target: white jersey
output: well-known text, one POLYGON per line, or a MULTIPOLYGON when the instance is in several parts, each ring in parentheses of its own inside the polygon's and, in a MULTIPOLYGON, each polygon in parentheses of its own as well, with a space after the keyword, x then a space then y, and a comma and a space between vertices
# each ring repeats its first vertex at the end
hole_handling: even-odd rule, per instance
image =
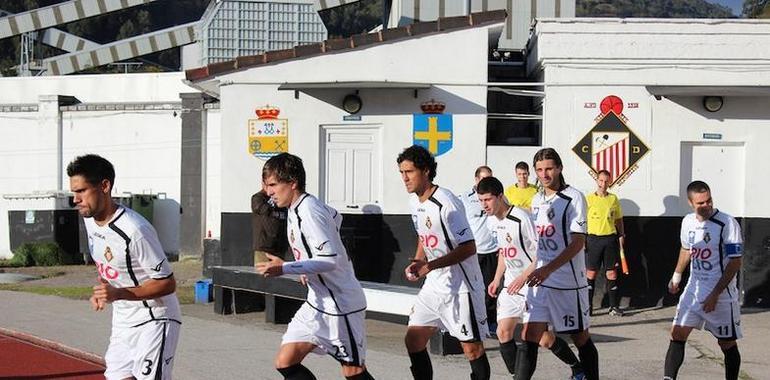
POLYGON ((315 309, 326 314, 343 315, 360 311, 366 309, 366 301, 361 285, 355 276, 353 266, 339 235, 342 217, 336 210, 328 206, 310 194, 303 194, 290 208, 288 215, 287 234, 294 257, 296 261, 309 260, 318 260, 334 263, 334 269, 327 272, 307 275, 308 285, 307 302, 315 309))
MULTIPOLYGON (((114 287, 119 288, 136 287, 151 279, 164 279, 172 276, 173 272, 160 243, 155 230, 150 223, 134 210, 119 206, 112 219, 106 226, 98 226, 92 218, 84 218, 90 252, 101 277, 114 287)), ((182 323, 179 305, 176 293, 154 299, 139 301, 117 300, 112 303, 113 309, 112 325, 118 327, 132 327, 159 320, 172 320, 182 323)))
MULTIPOLYGON (((537 268, 543 267, 560 255, 571 242, 573 233, 587 234, 586 201, 583 193, 568 185, 566 188, 554 194, 548 196, 541 190, 533 197, 531 206, 533 219, 538 236, 537 268)), ((558 289, 575 289, 587 286, 584 249, 582 247, 579 252, 568 262, 556 270, 543 282, 542 286, 558 289)))
POLYGON ((532 263, 537 251, 537 245, 538 239, 530 215, 524 210, 518 207, 512 206, 503 219, 491 218, 491 228, 494 232, 498 249, 498 254, 504 258, 506 268, 504 278, 505 288, 522 273, 532 263))
MULTIPOLYGON (((410 205, 412 212, 412 219, 427 260, 431 261, 446 255, 461 244, 475 239, 469 226, 462 203, 449 190, 436 186, 432 195, 424 202, 420 202, 417 194, 412 194, 410 205)), ((474 255, 457 264, 433 270, 428 273, 423 288, 428 287, 440 294, 454 294, 475 291, 483 291, 484 287, 480 269, 477 257, 474 255)))
MULTIPOLYGON (((717 210, 710 218, 701 222, 696 217, 694 213, 690 213, 683 218, 680 236, 682 247, 690 252, 690 280, 684 290, 693 294, 699 302, 705 300, 719 281, 730 259, 742 257, 743 243, 740 227, 734 217, 717 210)), ((738 301, 738 294, 736 286, 736 278, 734 277, 720 296, 720 300, 738 301)))
POLYGON ((462 202, 465 209, 467 220, 471 228, 475 241, 477 253, 491 253, 497 250, 497 245, 489 227, 489 218, 483 208, 474 187, 470 192, 458 194, 458 197, 462 202))

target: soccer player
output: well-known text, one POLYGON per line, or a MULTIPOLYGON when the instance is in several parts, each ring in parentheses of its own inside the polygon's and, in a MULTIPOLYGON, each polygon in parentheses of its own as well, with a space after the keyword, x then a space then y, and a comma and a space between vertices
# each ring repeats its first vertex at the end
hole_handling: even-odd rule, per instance
POLYGON ((104 375, 106 379, 171 379, 175 353, 181 322, 180 308, 175 291, 176 284, 171 267, 166 257, 153 226, 138 213, 115 203, 111 196, 115 178, 114 167, 109 161, 97 155, 89 154, 74 158, 67 168, 73 199, 80 215, 84 218, 90 253, 98 269, 100 284, 94 287, 90 302, 95 311, 103 310, 108 302, 112 304, 112 330, 109 344, 105 357, 106 369, 104 375))
POLYGON ((609 314, 615 316, 624 316, 619 306, 617 279, 618 275, 617 269, 620 264, 620 251, 624 246, 624 230, 622 209, 616 195, 607 191, 611 180, 611 174, 605 170, 600 170, 597 174, 597 191, 587 196, 588 234, 586 242, 586 261, 589 295, 589 305, 592 311, 594 288, 596 276, 602 265, 604 263, 609 299, 609 314))
POLYGON ((474 238, 467 221, 462 203, 448 190, 432 183, 436 173, 437 165, 433 156, 423 147, 414 145, 405 149, 397 158, 400 173, 407 191, 412 194, 410 200, 413 221, 419 238, 414 259, 405 270, 406 277, 411 281, 426 278, 409 318, 405 342, 411 363, 411 372, 416 380, 433 379, 432 366, 426 347, 431 336, 439 329, 446 330, 460 341, 463 351, 471 366, 471 379, 486 380, 490 379, 490 368, 483 344, 483 339, 488 333, 484 303, 484 285, 476 254, 474 238))
POLYGON ((256 264, 257 270, 266 277, 273 277, 285 274, 297 274, 305 276, 303 280, 308 286, 307 300, 295 314, 288 326, 275 361, 276 368, 286 379, 295 380, 317 379, 310 370, 300 363, 311 352, 330 355, 340 362, 345 379, 365 380, 373 378, 364 366, 366 350, 365 319, 366 300, 361 285, 355 277, 352 264, 339 235, 342 218, 337 211, 305 192, 306 176, 302 161, 299 157, 287 153, 283 153, 269 159, 263 166, 262 177, 268 195, 274 200, 276 207, 289 208, 287 230, 289 243, 296 261, 285 262, 277 256, 266 254, 268 261, 256 264))
POLYGON ((528 183, 529 177, 529 166, 525 161, 520 161, 515 166, 515 175, 517 182, 512 185, 505 190, 505 195, 509 203, 514 206, 520 207, 526 210, 530 210, 531 201, 537 191, 537 186, 528 183))
POLYGON ((716 339, 724 355, 725 379, 731 380, 738 379, 741 359, 736 340, 741 338, 739 295, 736 286, 736 276, 742 264, 743 243, 740 226, 732 216, 714 208, 709 186, 703 181, 694 181, 687 186, 688 203, 694 211, 683 218, 680 235, 681 247, 677 265, 669 285, 669 291, 673 294, 678 292, 683 273, 689 262, 690 278, 679 301, 671 330, 671 339, 665 360, 664 379, 676 380, 678 371, 684 359, 685 343, 693 328, 701 329, 705 327, 716 339))
POLYGON ((517 366, 517 380, 527 380, 531 378, 536 368, 538 344, 550 324, 556 333, 569 334, 578 349, 579 357, 587 379, 595 380, 599 378, 598 353, 588 330, 590 324, 587 285, 585 270, 585 257, 583 252, 586 230, 586 203, 584 195, 576 189, 566 184, 562 172, 563 166, 559 154, 553 148, 544 148, 535 153, 533 165, 543 189, 536 194, 532 201, 532 215, 539 238, 535 270, 527 276, 528 291, 526 297, 528 309, 524 317, 524 337, 527 343, 521 346, 525 360, 517 366))
MULTIPOLYGON (((490 226, 496 237, 496 244, 499 249, 499 259, 494 279, 488 286, 488 294, 492 297, 497 297, 497 335, 500 342, 500 351, 509 373, 514 376, 517 359, 517 344, 514 333, 525 311, 526 277, 533 271, 538 239, 529 213, 521 208, 508 205, 504 196, 502 183, 494 177, 488 177, 481 180, 477 186, 478 197, 482 204, 484 210, 490 217, 490 226), (504 274, 504 287, 498 296, 499 287, 504 274)), ((546 330, 539 344, 549 349, 561 360, 571 367, 574 379, 583 379, 584 375, 580 363, 565 341, 546 330)))
MULTIPOLYGON (((492 176, 492 170, 487 166, 481 166, 476 169, 474 177, 475 181, 473 188, 469 191, 458 195, 464 206, 467 220, 472 230, 475 242, 478 260, 482 275, 485 288, 489 286, 494 277, 498 261, 497 246, 495 239, 488 225, 488 216, 482 208, 476 191, 479 181, 484 178, 492 176)), ((496 309, 496 303, 494 298, 485 294, 485 303, 489 329, 490 332, 494 332, 497 328, 496 309)))

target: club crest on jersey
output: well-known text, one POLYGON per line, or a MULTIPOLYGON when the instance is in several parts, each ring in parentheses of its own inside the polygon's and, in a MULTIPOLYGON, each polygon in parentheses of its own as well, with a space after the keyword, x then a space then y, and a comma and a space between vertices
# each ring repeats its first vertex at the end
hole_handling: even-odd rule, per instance
POLYGON ((110 262, 114 257, 109 246, 108 245, 105 249, 104 256, 107 261, 110 262))
POLYGON ((432 226, 432 221, 431 223, 430 217, 426 217, 425 225, 429 230, 432 226))
POLYGON ((688 234, 688 243, 690 244, 694 244, 695 242, 695 231, 689 231, 688 234))
POLYGON ((548 219, 550 220, 554 218, 555 214, 554 210, 551 208, 549 208, 547 215, 548 219))
POLYGON ((506 241, 510 244, 512 241, 513 240, 510 234, 511 233, 506 233, 506 241))
POLYGON ((709 232, 704 232, 703 239, 706 243, 709 243, 711 239, 709 232))

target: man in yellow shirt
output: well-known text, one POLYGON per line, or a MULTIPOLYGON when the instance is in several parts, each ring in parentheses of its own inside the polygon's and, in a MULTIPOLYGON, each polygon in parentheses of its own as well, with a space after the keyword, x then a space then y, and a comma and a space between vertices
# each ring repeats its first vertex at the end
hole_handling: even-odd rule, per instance
POLYGON ((536 194, 537 190, 536 186, 528 183, 529 175, 529 167, 527 163, 522 160, 515 165, 515 174, 517 182, 506 189, 504 193, 509 204, 522 208, 529 211, 532 198, 536 194))
POLYGON ((615 316, 622 316, 623 312, 619 309, 619 301, 617 281, 617 269, 620 264, 620 250, 624 245, 624 231, 622 210, 617 196, 608 192, 608 187, 611 182, 611 174, 605 170, 600 170, 597 176, 597 191, 587 196, 587 226, 588 236, 586 242, 586 265, 589 288, 589 305, 592 305, 595 280, 598 271, 603 263, 606 271, 607 285, 610 306, 609 314, 615 316))

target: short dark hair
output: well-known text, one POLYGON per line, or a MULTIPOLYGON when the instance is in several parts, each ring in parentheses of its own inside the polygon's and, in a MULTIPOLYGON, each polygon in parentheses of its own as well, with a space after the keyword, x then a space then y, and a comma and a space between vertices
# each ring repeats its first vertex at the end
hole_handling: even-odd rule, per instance
POLYGON ((526 162, 522 161, 519 161, 515 166, 515 170, 516 170, 520 169, 529 172, 529 166, 526 162))
POLYGON ((477 168, 475 172, 475 176, 476 178, 480 176, 480 174, 484 171, 488 172, 491 174, 493 173, 491 168, 489 166, 483 165, 477 168))
POLYGON ((305 192, 306 180, 306 175, 302 160, 300 157, 287 153, 281 153, 267 160, 263 166, 262 175, 263 181, 266 181, 271 175, 275 175, 276 179, 280 182, 287 183, 296 182, 299 191, 305 192))
POLYGON ((690 197, 690 193, 699 193, 710 192, 710 188, 707 183, 703 182, 705 181, 695 180, 697 181, 693 181, 687 186, 687 190, 688 200, 690 197))
POLYGON ((612 175, 611 174, 608 170, 604 169, 597 171, 597 178, 601 175, 605 175, 610 179, 612 179, 612 175))
POLYGON ((115 172, 113 165, 107 159, 95 154, 88 154, 79 156, 69 163, 66 170, 69 177, 79 176, 83 176, 87 183, 96 186, 106 179, 110 182, 111 188, 114 186, 115 172))
POLYGON ((424 147, 417 145, 413 145, 405 149, 397 156, 397 163, 400 164, 404 161, 411 161, 414 165, 414 166, 420 170, 429 170, 428 176, 431 181, 435 178, 437 169, 437 164, 432 154, 424 147))
POLYGON ((500 196, 504 191, 503 185, 496 177, 490 176, 491 177, 486 177, 480 180, 475 191, 479 194, 491 194, 495 196, 500 196))

